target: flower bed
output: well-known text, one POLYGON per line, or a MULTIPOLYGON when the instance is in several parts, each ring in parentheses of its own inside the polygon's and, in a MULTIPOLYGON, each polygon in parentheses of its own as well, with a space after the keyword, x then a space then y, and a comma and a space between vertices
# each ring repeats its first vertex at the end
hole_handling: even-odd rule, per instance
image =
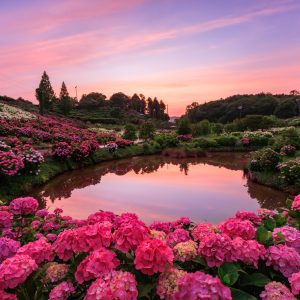
POLYGON ((0 112, 1 118, 6 119, 21 119, 25 120, 34 119, 37 117, 35 115, 29 112, 27 112, 21 109, 2 103, 0 103, 0 112))
POLYGON ((255 299, 294 299, 300 293, 300 194, 292 201, 288 201, 289 208, 280 212, 262 209, 256 214, 252 212, 237 212, 236 216, 216 225, 206 223, 194 224, 185 216, 173 222, 155 222, 147 227, 135 214, 127 213, 118 216, 110 212, 99 211, 91 215, 85 220, 77 220, 62 215, 63 211, 57 208, 52 214, 44 209, 38 210, 38 202, 32 197, 16 198, 7 206, 0 206, 0 299, 86 299, 135 299, 139 298, 154 299, 255 299))

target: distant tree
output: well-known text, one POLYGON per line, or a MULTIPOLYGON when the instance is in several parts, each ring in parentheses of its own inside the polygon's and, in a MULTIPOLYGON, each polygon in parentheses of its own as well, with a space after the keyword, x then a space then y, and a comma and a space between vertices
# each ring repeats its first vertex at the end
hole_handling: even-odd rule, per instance
POLYGON ((300 92, 296 90, 292 90, 291 92, 290 90, 290 95, 295 96, 296 96, 300 95, 300 92))
POLYGON ((190 134, 191 132, 191 127, 188 119, 186 118, 181 118, 178 123, 177 133, 181 135, 186 134, 190 134))
POLYGON ((112 108, 110 112, 111 117, 116 118, 121 118, 121 112, 120 108, 115 107, 117 108, 112 108))
POLYGON ((146 105, 147 107, 145 96, 142 94, 140 94, 139 97, 140 98, 139 111, 140 113, 145 114, 146 110, 146 105))
POLYGON ((193 136, 197 136, 208 135, 211 131, 210 122, 207 120, 203 120, 199 122, 192 126, 192 132, 193 136))
POLYGON ((85 108, 89 109, 90 108, 94 108, 104 106, 107 104, 106 97, 104 94, 96 92, 90 92, 92 93, 82 95, 82 96, 79 102, 79 108, 85 108))
POLYGON ((123 137, 125 139, 131 140, 133 141, 137 139, 137 135, 136 128, 133 124, 127 124, 125 127, 125 131, 123 137))
POLYGON ((130 108, 138 112, 139 110, 140 101, 142 100, 140 98, 136 93, 131 97, 129 107, 130 108))
POLYGON ((140 132, 139 134, 140 138, 145 139, 150 139, 154 137, 155 132, 155 128, 152 122, 148 121, 141 125, 140 132))
POLYGON ((155 97, 153 101, 153 117, 157 119, 159 119, 160 111, 160 107, 159 102, 156 97, 155 97))
POLYGON ((224 128, 223 124, 219 123, 213 123, 211 127, 212 132, 215 134, 222 134, 224 129, 224 128))
POLYGON ((154 116, 154 109, 153 100, 149 97, 147 100, 147 113, 150 118, 153 118, 154 116))
POLYGON ((36 90, 36 97, 39 102, 39 106, 40 114, 43 115, 45 111, 46 110, 50 109, 52 105, 55 100, 55 94, 50 82, 49 77, 46 72, 47 71, 44 71, 38 88, 36 90))
POLYGON ((61 110, 64 115, 68 115, 73 107, 74 107, 75 101, 75 100, 70 97, 66 86, 64 82, 63 81, 61 88, 58 104, 59 109, 61 110))
POLYGON ((274 113, 277 117, 282 118, 288 118, 293 117, 297 115, 297 105, 295 101, 290 99, 288 100, 284 100, 280 102, 276 109, 274 113))
POLYGON ((117 107, 124 109, 127 109, 129 106, 130 98, 128 96, 121 92, 120 92, 113 94, 110 98, 110 102, 112 106, 117 107))

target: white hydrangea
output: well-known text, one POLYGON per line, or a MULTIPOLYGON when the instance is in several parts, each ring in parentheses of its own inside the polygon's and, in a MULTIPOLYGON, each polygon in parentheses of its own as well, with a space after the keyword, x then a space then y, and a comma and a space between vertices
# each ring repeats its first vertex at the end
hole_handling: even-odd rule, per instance
POLYGON ((29 112, 27 112, 23 110, 6 104, 0 103, 0 119, 25 119, 27 120, 36 118, 36 116, 29 112))

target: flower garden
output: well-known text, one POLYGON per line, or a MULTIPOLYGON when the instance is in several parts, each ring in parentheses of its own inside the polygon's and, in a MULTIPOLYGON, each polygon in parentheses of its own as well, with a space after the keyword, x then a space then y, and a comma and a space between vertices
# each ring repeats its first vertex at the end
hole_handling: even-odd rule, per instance
POLYGON ((52 213, 39 207, 37 200, 31 197, 15 198, 9 205, 0 207, 0 299, 7 299, 128 299, 291 299, 296 299, 300 291, 300 194, 286 204, 289 208, 276 211, 261 209, 256 213, 238 211, 235 216, 217 225, 205 223, 195 224, 185 216, 173 222, 155 222, 148 227, 134 214, 128 212, 118 216, 111 212, 97 211, 85 220, 76 220, 64 215, 62 209, 57 209, 52 213))

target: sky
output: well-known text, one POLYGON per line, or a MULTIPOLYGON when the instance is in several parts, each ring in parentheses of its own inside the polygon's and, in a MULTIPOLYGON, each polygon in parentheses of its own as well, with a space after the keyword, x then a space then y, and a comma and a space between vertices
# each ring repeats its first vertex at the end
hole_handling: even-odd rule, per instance
POLYGON ((35 90, 45 69, 49 75, 52 85, 58 95, 62 80, 66 83, 70 94, 75 97, 75 86, 78 86, 78 96, 94 91, 103 93, 109 97, 115 92, 123 92, 127 94, 142 93, 147 97, 156 97, 168 104, 170 116, 184 114, 186 106, 195 101, 202 103, 236 94, 266 92, 279 93, 287 93, 291 90, 300 88, 300 0, 124 0, 0 0, 0 95, 25 98, 35 102, 35 90))

